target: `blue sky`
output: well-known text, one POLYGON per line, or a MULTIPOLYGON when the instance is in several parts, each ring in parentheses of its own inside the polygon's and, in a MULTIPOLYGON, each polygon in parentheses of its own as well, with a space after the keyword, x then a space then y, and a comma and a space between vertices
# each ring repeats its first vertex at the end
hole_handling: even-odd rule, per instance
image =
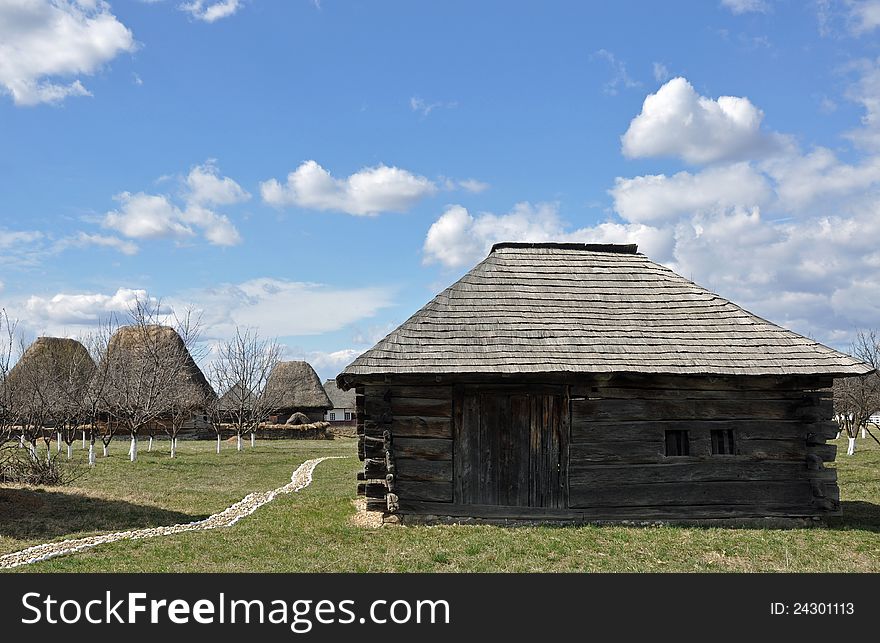
POLYGON ((637 241, 642 252, 763 316, 836 347, 846 347, 856 329, 877 326, 880 302, 880 1, 735 0, 696 2, 381 2, 226 0, 195 1, 0 0, 0 301, 28 333, 77 336, 112 311, 123 311, 138 292, 180 310, 190 304, 202 311, 206 341, 223 340, 237 324, 255 326, 286 344, 288 357, 312 360, 322 377, 330 377, 480 260, 494 241, 509 240, 637 241))

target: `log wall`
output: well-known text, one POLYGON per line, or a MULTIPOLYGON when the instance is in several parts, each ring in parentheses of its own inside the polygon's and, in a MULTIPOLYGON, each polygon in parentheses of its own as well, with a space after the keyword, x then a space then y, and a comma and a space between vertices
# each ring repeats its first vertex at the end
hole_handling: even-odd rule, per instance
POLYGON ((455 505, 454 423, 456 418, 454 381, 426 384, 372 384, 357 388, 357 426, 360 458, 365 462, 358 491, 366 496, 370 509, 483 517, 517 517, 540 516, 588 520, 691 519, 826 515, 840 512, 835 469, 826 469, 824 463, 834 460, 836 447, 825 443, 838 431, 831 418, 830 378, 722 378, 617 376, 569 378, 564 385, 569 400, 568 503, 563 509, 455 505), (690 451, 688 456, 666 456, 665 431, 688 431, 690 451), (712 455, 710 437, 712 429, 733 430, 735 450, 731 455, 712 455))

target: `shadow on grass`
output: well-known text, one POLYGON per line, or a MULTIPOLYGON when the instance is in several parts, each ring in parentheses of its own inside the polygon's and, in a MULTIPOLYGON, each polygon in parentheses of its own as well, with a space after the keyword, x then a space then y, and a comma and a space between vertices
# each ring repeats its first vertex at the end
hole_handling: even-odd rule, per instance
POLYGON ((862 530, 876 532, 880 532, 880 505, 862 501, 841 501, 842 515, 838 517, 828 517, 827 526, 832 529, 853 530, 862 530))
POLYGON ((146 505, 140 505, 119 500, 109 500, 62 492, 37 489, 0 488, 0 536, 23 540, 50 539, 77 533, 112 531, 186 523, 205 518, 207 515, 191 515, 146 505))

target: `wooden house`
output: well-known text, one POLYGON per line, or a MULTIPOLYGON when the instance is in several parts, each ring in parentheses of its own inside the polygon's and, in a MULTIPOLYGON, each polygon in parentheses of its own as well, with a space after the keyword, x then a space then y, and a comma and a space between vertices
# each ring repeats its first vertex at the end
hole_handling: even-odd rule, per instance
POLYGON ((496 243, 489 256, 338 375, 339 386, 357 390, 359 449, 364 465, 359 491, 367 496, 368 508, 423 515, 578 520, 693 520, 823 516, 840 511, 836 471, 824 465, 835 458, 836 447, 825 442, 836 434, 829 388, 833 377, 862 375, 872 370, 864 363, 758 317, 637 253, 636 246, 557 243, 496 243))
POLYGON ((269 400, 268 404, 273 410, 272 421, 276 423, 310 423, 323 421, 325 412, 333 406, 323 387, 320 380, 311 365, 304 361, 287 361, 278 363, 270 374, 263 395, 269 400))

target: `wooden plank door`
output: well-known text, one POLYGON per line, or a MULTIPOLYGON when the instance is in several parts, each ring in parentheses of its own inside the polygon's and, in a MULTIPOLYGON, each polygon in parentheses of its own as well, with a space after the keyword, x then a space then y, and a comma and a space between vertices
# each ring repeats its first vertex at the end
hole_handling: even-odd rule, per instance
POLYGON ((473 390, 456 395, 455 448, 454 460, 455 490, 454 495, 456 503, 560 508, 566 506, 568 416, 564 396, 557 394, 505 391, 481 391, 473 390))

